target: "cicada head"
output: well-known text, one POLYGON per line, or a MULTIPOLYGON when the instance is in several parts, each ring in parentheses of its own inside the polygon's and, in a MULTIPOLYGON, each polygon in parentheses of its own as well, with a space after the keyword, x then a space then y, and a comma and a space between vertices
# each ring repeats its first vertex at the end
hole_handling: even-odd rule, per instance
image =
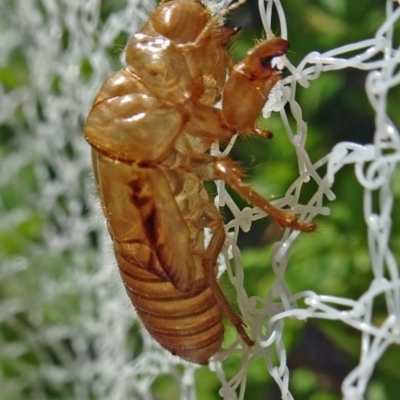
POLYGON ((160 5, 155 9, 148 21, 141 30, 141 32, 151 34, 155 33, 171 40, 176 43, 183 44, 195 41, 211 18, 210 12, 198 2, 183 0, 174 0, 160 5))

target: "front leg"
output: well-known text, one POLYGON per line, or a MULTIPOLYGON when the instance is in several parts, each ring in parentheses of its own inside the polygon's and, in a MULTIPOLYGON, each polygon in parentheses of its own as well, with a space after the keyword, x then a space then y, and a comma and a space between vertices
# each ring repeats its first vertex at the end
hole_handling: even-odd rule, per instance
POLYGON ((193 104, 191 117, 185 127, 185 131, 191 135, 212 141, 219 141, 223 143, 228 143, 233 135, 239 133, 253 133, 268 138, 272 136, 269 132, 257 127, 256 121, 268 99, 269 92, 281 78, 281 72, 271 66, 272 58, 284 55, 288 47, 288 42, 280 38, 274 38, 260 43, 250 50, 242 61, 234 65, 223 90, 222 105, 222 110, 197 102, 193 104))
POLYGON ((278 38, 265 40, 258 44, 247 53, 243 60, 234 65, 230 75, 224 87, 223 94, 222 110, 223 118, 227 125, 239 132, 250 132, 256 129, 255 122, 267 101, 271 90, 281 77, 280 71, 271 66, 272 59, 286 54, 288 43, 285 39, 278 38))
POLYGON ((196 103, 192 108, 192 114, 190 119, 186 124, 184 129, 186 133, 203 140, 207 141, 209 147, 214 142, 218 141, 227 145, 235 134, 255 134, 264 138, 271 139, 273 134, 256 126, 254 118, 253 124, 246 126, 239 126, 237 127, 229 125, 225 119, 224 115, 225 111, 217 108, 199 103, 196 103))

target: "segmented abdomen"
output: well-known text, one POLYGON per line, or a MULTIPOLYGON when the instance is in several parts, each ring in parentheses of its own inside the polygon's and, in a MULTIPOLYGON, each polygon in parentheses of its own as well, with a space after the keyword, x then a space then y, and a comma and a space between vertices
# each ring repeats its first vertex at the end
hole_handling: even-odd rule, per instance
POLYGON ((202 279, 196 280, 190 293, 183 293, 174 288, 170 282, 163 280, 150 272, 126 260, 121 255, 116 254, 122 278, 127 292, 142 322, 151 335, 166 349, 172 353, 188 361, 201 364, 207 364, 209 358, 216 353, 221 346, 224 334, 221 311, 211 291, 202 279))

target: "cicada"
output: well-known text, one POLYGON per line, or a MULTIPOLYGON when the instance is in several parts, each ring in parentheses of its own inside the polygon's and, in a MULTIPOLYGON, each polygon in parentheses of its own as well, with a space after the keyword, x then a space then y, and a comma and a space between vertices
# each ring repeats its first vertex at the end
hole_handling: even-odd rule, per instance
POLYGON ((222 180, 251 203, 264 211, 281 226, 306 231, 315 230, 314 223, 299 222, 295 215, 277 209, 243 182, 240 168, 229 158, 212 156, 209 151, 213 141, 228 143, 234 134, 265 133, 257 127, 255 122, 267 100, 270 92, 282 75, 271 64, 272 59, 286 54, 288 44, 286 40, 276 37, 260 42, 248 51, 243 60, 235 64, 230 59, 225 45, 239 30, 225 26, 202 3, 192 0, 174 0, 162 3, 154 10, 141 30, 130 39, 126 49, 126 68, 112 75, 102 86, 87 117, 84 134, 92 149, 92 161, 97 188, 121 275, 128 295, 146 329, 164 348, 190 362, 205 364, 220 347, 224 336, 223 316, 231 322, 244 342, 250 346, 254 343, 246 333, 244 323, 228 302, 217 281, 216 261, 226 239, 222 216, 205 189, 204 182, 222 180), (209 245, 204 244, 204 228, 209 228, 212 233, 209 245), (222 109, 214 107, 222 97, 222 109))

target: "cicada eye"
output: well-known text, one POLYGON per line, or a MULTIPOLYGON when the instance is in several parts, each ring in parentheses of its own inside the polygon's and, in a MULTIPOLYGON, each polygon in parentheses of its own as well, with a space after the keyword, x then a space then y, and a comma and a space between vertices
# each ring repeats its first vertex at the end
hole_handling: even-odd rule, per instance
POLYGON ((260 61, 262 68, 271 68, 272 66, 271 67, 272 61, 272 57, 264 57, 260 59, 260 61))

